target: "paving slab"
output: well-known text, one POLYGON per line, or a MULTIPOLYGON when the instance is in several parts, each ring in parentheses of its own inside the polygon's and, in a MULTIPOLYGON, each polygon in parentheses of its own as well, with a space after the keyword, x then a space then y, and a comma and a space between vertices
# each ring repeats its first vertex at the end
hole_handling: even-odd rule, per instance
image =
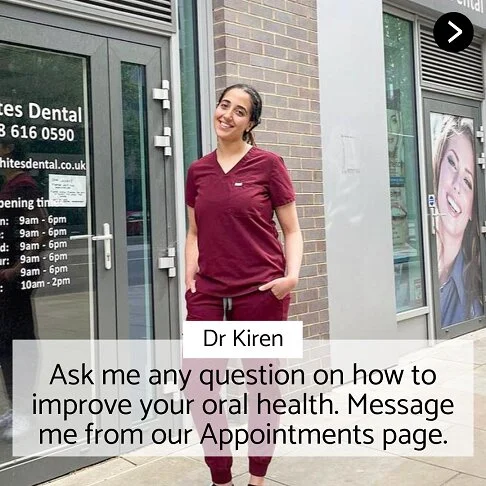
POLYGON ((135 469, 134 465, 119 457, 117 458, 110 459, 102 463, 82 469, 61 478, 44 484, 51 486, 90 486, 100 480, 100 478, 108 478, 135 469))
POLYGON ((141 456, 123 455, 122 458, 136 466, 138 466, 161 459, 161 457, 159 456, 141 456))
POLYGON ((277 458, 272 464, 268 474, 268 478, 292 486, 324 485, 325 484, 353 486, 439 486, 456 475, 456 472, 435 466, 420 464, 412 460, 391 456, 385 457, 361 457, 307 458, 277 458))
POLYGON ((445 486, 486 486, 486 479, 483 479, 468 475, 464 474, 458 474, 453 478, 442 485, 445 486))
POLYGON ((474 363, 477 364, 486 364, 486 338, 482 339, 474 342, 474 363))
POLYGON ((486 455, 486 431, 479 429, 474 429, 474 456, 470 457, 420 457, 414 458, 418 461, 442 467, 473 476, 486 479, 486 463, 485 459, 486 455))
MULTIPOLYGON (((176 458, 166 457, 139 466, 129 471, 109 478, 103 481, 102 479, 97 483, 90 484, 89 486, 97 486, 101 484, 104 486, 194 486, 208 486, 210 483, 210 478, 205 465, 198 461, 188 458, 184 458, 180 457, 176 458)), ((87 486, 79 482, 77 486, 87 486)))
POLYGON ((475 393, 481 395, 486 396, 486 365, 480 365, 474 369, 474 389, 475 393))
POLYGON ((475 394, 474 399, 474 424, 475 428, 481 429, 486 431, 486 396, 482 395, 475 394))
POLYGON ((391 469, 378 479, 371 481, 370 485, 375 486, 440 486, 446 481, 457 475, 456 471, 423 463, 418 462, 412 459, 406 459, 392 469, 391 469))

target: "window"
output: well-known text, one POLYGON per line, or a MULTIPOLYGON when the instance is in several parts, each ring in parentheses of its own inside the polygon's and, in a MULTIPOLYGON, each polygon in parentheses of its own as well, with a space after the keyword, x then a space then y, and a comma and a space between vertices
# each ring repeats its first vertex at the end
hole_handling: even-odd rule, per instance
POLYGON ((419 192, 417 138, 413 52, 413 27, 412 22, 384 13, 384 38, 388 143, 388 160, 389 164, 393 246, 397 313, 424 306, 424 272, 422 234, 419 192))
POLYGON ((184 156, 184 165, 186 170, 192 162, 201 156, 200 106, 198 64, 197 25, 197 12, 195 0, 180 0, 179 5, 180 49, 181 83, 182 115, 184 156))

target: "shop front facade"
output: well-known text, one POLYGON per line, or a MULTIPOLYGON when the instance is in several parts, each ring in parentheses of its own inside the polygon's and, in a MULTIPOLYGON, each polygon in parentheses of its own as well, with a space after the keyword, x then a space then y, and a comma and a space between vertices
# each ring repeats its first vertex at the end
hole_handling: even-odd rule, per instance
MULTIPOLYGON (((31 194, 0 193, 0 226, 16 225, 0 259, 22 258, 23 273, 17 283, 24 298, 12 300, 8 307, 13 319, 24 321, 26 330, 41 339, 179 339, 184 311, 183 253, 185 232, 184 177, 190 162, 215 148, 211 114, 221 89, 238 81, 253 84, 264 97, 263 123, 256 131, 257 144, 283 156, 297 191, 297 205, 305 243, 301 280, 291 303, 291 318, 304 321, 304 336, 337 339, 434 339, 453 337, 484 326, 485 244, 486 209, 483 154, 483 29, 486 24, 481 2, 436 0, 385 4, 379 1, 275 0, 112 1, 108 0, 2 0, 0 39, 1 64, 0 135, 12 150, 0 154, 1 174, 28 178, 31 194), (437 48, 432 37, 433 23, 442 12, 460 10, 472 20, 477 36, 465 52, 450 56, 437 48), (438 151, 447 126, 460 133, 460 160, 438 151), (438 159, 462 170, 460 179, 449 169, 449 179, 461 180, 461 200, 452 181, 444 193, 437 188, 441 173, 438 159), (449 221, 463 220, 468 236, 447 244, 443 231, 455 232, 449 221), (453 302, 451 283, 464 284, 453 302), (20 249, 17 256, 8 254, 8 244, 20 249)), ((34 485, 101 459, 12 458, 9 440, 0 445, 0 484, 34 485)), ((0 403, 0 416, 9 408, 8 385, 0 403)))
POLYGON ((323 139, 330 321, 330 338, 353 339, 447 339, 484 327, 485 237, 484 137, 483 130, 484 98, 484 30, 486 18, 480 2, 424 1, 417 2, 365 2, 337 3, 319 2, 321 113, 323 139), (433 35, 434 22, 444 13, 453 11, 466 15, 474 25, 475 35, 471 46, 459 53, 449 53, 438 48, 433 35), (340 70, 327 69, 340 59, 340 70), (331 43, 337 37, 344 42, 331 43))

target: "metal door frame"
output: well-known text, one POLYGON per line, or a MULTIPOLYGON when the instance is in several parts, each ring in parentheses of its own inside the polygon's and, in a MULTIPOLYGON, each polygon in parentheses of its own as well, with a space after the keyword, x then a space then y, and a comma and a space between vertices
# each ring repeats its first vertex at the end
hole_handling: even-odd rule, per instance
MULTIPOLYGON (((433 187, 433 173, 431 164, 432 148, 430 118, 430 113, 441 113, 462 116, 474 119, 475 130, 478 130, 481 123, 481 102, 434 92, 423 91, 422 107, 424 132, 425 164, 427 191, 428 194, 433 187)), ((437 262, 437 251, 435 241, 430 232, 431 222, 426 201, 422 206, 426 212, 428 220, 429 238, 430 271, 432 288, 428 293, 432 298, 435 335, 437 339, 447 339, 456 337, 485 327, 486 317, 480 317, 442 328, 439 321, 440 311, 439 286, 436 262, 437 262)), ((476 163, 476 175, 478 199, 478 213, 479 221, 485 221, 486 211, 485 172, 476 163)), ((484 235, 480 235, 481 259, 483 290, 483 298, 486 290, 486 241, 484 235)), ((484 150, 476 137, 475 138, 476 159, 484 150)))

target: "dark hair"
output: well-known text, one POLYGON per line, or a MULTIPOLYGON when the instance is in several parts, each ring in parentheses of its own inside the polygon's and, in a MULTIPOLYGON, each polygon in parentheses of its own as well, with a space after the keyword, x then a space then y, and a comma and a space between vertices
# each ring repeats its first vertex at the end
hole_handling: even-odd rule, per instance
POLYGON ((0 140, 0 144, 11 149, 8 156, 14 160, 21 160, 25 159, 28 149, 27 143, 25 141, 9 137, 2 137, 0 140))
POLYGON ((253 124, 251 128, 243 134, 243 139, 252 145, 255 145, 255 140, 252 131, 256 126, 260 124, 261 120, 262 104, 262 100, 260 95, 256 89, 251 86, 247 84, 242 83, 239 83, 226 87, 220 96, 218 102, 218 106, 224 97, 230 90, 237 89, 243 90, 245 92, 250 96, 251 102, 251 107, 250 120, 253 124))

